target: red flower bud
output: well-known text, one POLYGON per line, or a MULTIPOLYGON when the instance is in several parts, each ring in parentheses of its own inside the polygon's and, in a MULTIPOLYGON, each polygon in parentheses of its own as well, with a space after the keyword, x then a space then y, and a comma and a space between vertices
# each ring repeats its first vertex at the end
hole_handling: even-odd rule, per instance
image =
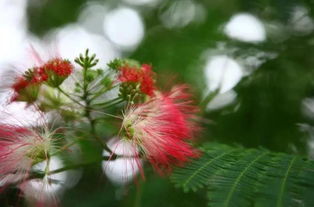
POLYGON ((136 83, 140 84, 140 92, 149 96, 153 96, 154 95, 155 85, 154 87, 153 73, 150 65, 144 64, 139 68, 135 67, 131 67, 127 65, 120 68, 120 72, 118 78, 119 81, 123 83, 136 83))

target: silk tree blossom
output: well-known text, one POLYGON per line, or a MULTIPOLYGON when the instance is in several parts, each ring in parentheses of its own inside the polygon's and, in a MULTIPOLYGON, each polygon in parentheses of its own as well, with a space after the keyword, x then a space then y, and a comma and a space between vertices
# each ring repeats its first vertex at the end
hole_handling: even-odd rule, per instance
POLYGON ((122 86, 127 88, 131 87, 132 89, 139 90, 143 94, 145 94, 149 96, 153 96, 155 88, 154 83, 152 68, 151 66, 147 64, 143 64, 139 67, 133 66, 127 64, 119 68, 118 80, 125 85, 122 86))
POLYGON ((155 86, 154 74, 150 65, 140 64, 136 61, 128 60, 114 60, 108 65, 111 70, 104 72, 100 70, 93 70, 99 60, 93 55, 89 56, 87 49, 84 55, 80 55, 75 61, 83 70, 73 71, 74 68, 70 62, 64 59, 57 57, 43 61, 35 51, 34 58, 36 63, 7 86, 14 92, 13 98, 10 104, 0 105, 0 113, 5 115, 0 122, 0 187, 6 187, 13 184, 20 189, 24 196, 32 205, 49 207, 58 205, 57 198, 69 184, 64 180, 75 176, 67 174, 75 169, 102 162, 104 173, 116 184, 125 184, 133 179, 139 173, 144 176, 142 164, 142 159, 147 159, 160 174, 170 172, 173 166, 179 166, 200 154, 188 143, 193 137, 198 128, 195 123, 197 108, 193 105, 187 86, 177 86, 167 93, 160 93, 155 86), (80 146, 80 140, 88 141, 93 138, 105 149, 101 158, 85 162, 77 161, 64 166, 54 157, 68 153, 72 153, 71 147, 75 145, 80 146), (98 135, 97 125, 107 123, 109 117, 122 119, 122 126, 118 136, 110 141, 106 145, 98 135), (23 124, 29 116, 25 113, 27 109, 36 111, 44 119, 47 115, 56 113, 61 119, 57 126, 62 125, 70 131, 58 130, 51 119, 35 125, 35 121, 30 121, 32 127, 27 127, 23 124), (4 123, 12 120, 5 117, 16 119, 9 109, 16 104, 24 104, 25 112, 15 111, 20 117, 15 120, 22 125, 15 124, 13 119, 10 125, 4 123), (110 107, 119 106, 125 100, 127 108, 122 117, 107 113, 110 107), (115 88, 119 88, 119 97, 111 100, 98 100, 109 91, 115 88), (49 132, 48 127, 53 128, 62 134, 59 144, 54 146, 56 139, 55 132, 49 132), (68 92, 67 82, 71 81, 73 92, 68 92), (96 117, 96 112, 102 115, 96 117), (90 130, 85 130, 89 126, 90 130))
POLYGON ((170 93, 166 94, 156 93, 156 96, 149 101, 143 104, 135 106, 132 106, 126 111, 122 125, 124 130, 124 137, 136 146, 140 151, 150 162, 157 171, 161 173, 170 171, 173 165, 182 165, 190 159, 198 156, 198 151, 194 150, 186 141, 192 138, 193 133, 198 129, 193 121, 195 117, 194 113, 197 111, 196 107, 192 105, 192 101, 190 99, 190 94, 186 93, 187 87, 185 86, 176 86, 170 93))
POLYGON ((50 60, 39 67, 35 67, 30 69, 26 72, 22 76, 17 78, 15 83, 13 84, 12 89, 14 90, 15 94, 12 101, 25 101, 29 103, 36 101, 39 91, 40 85, 44 83, 52 87, 56 87, 60 86, 67 77, 71 74, 73 70, 73 66, 69 61, 58 58, 50 60))
POLYGON ((25 181, 28 177, 30 173, 32 165, 36 163, 46 159, 48 155, 48 151, 52 144, 51 135, 47 133, 45 134, 40 134, 33 130, 28 128, 20 127, 9 125, 0 125, 0 178, 2 186, 5 186, 12 183, 21 183, 25 181))
POLYGON ((11 87, 13 89, 14 93, 13 97, 12 97, 11 101, 24 101, 28 103, 32 103, 36 101, 42 84, 45 84, 52 87, 59 87, 63 82, 74 70, 74 66, 69 61, 56 56, 45 61, 40 57, 34 49, 32 49, 32 54, 34 61, 33 66, 27 70, 21 75, 15 78, 14 82, 11 87))
POLYGON ((22 76, 17 78, 15 83, 12 86, 13 91, 14 89, 14 94, 11 100, 12 101, 24 101, 29 103, 33 103, 37 99, 39 91, 40 85, 40 81, 35 79, 28 79, 22 76))
POLYGON ((59 58, 55 58, 48 61, 41 66, 40 65, 39 72, 40 78, 44 80, 48 85, 53 87, 57 87, 62 84, 65 79, 73 72, 74 68, 70 61, 63 59, 59 58))

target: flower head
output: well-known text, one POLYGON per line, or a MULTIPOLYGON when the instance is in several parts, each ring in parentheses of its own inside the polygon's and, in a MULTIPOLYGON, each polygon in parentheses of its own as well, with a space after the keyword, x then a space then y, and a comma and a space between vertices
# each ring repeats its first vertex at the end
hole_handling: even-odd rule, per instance
POLYGON ((137 145, 142 154, 148 159, 157 171, 161 172, 165 170, 171 170, 172 165, 181 165, 191 158, 198 156, 198 152, 191 147, 185 140, 191 139, 197 127, 195 125, 192 120, 196 109, 191 103, 189 94, 184 91, 188 88, 184 86, 174 88, 169 94, 158 94, 152 99, 144 104, 132 107, 125 114, 123 122, 124 135, 127 140, 129 140, 137 145))
POLYGON ((33 77, 29 77, 21 76, 23 77, 18 77, 15 82, 12 86, 13 91, 14 89, 14 94, 11 100, 12 101, 24 101, 28 103, 32 103, 36 101, 37 99, 40 87, 41 80, 35 76, 33 77))
POLYGON ((50 60, 44 64, 40 67, 38 72, 41 78, 42 79, 47 82, 47 84, 53 87, 57 87, 62 84, 65 79, 73 72, 73 66, 70 62, 70 61, 59 58, 55 58, 50 60))
POLYGON ((150 96, 153 96, 154 94, 155 89, 153 75, 152 69, 150 65, 144 64, 140 67, 127 65, 125 65, 119 68, 119 72, 118 79, 122 84, 122 90, 127 90, 126 94, 128 94, 136 92, 150 96))
POLYGON ((49 59, 44 60, 32 46, 30 48, 30 54, 32 62, 30 67, 25 71, 25 68, 23 68, 23 73, 15 78, 15 82, 10 86, 14 91, 13 98, 12 96, 11 101, 19 101, 26 102, 29 104, 35 102, 40 92, 40 88, 42 84, 45 84, 52 87, 58 87, 72 72, 74 67, 69 61, 55 56, 49 59))
POLYGON ((34 131, 27 128, 8 125, 1 125, 0 128, 0 179, 2 184, 7 184, 24 181, 28 176, 30 172, 32 165, 45 159, 47 155, 47 152, 51 143, 50 140, 38 134, 34 131))

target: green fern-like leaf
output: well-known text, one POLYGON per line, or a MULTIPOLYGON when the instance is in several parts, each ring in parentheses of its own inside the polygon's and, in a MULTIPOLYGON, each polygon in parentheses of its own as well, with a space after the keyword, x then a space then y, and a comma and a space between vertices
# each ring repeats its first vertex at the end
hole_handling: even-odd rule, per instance
POLYGON ((245 207, 249 206, 260 207, 265 207, 314 206, 314 162, 299 157, 281 153, 273 153, 264 149, 245 149, 241 147, 233 147, 217 144, 205 144, 202 149, 204 153, 201 158, 194 160, 184 168, 177 169, 172 176, 172 180, 177 186, 182 187, 184 191, 197 190, 207 186, 209 205, 211 207, 245 207))

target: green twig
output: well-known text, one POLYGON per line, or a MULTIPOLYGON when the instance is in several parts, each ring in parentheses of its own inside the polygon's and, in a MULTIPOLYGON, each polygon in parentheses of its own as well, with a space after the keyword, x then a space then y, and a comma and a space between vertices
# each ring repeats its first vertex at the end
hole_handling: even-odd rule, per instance
POLYGON ((201 108, 204 112, 206 108, 206 107, 219 93, 219 89, 214 91, 208 93, 208 94, 203 100, 200 105, 201 108))
MULTIPOLYGON (((104 87, 94 94, 92 98, 89 100, 93 101, 94 100, 106 92, 113 89, 117 87, 119 85, 115 85, 115 86, 109 88, 105 87, 104 87)), ((91 90, 90 88, 89 90, 91 90)))
POLYGON ((72 101, 83 107, 86 107, 84 105, 75 99, 73 98, 67 93, 59 86, 57 88, 59 91, 60 92, 72 101))
POLYGON ((123 102, 124 100, 119 97, 114 99, 113 99, 109 101, 101 103, 93 104, 93 106, 97 107, 97 106, 99 107, 108 108, 123 102))
POLYGON ((96 125, 95 127, 96 121, 92 118, 91 113, 91 108, 90 103, 91 105, 91 100, 87 98, 90 96, 88 88, 89 83, 86 81, 87 77, 87 73, 88 67, 83 67, 83 92, 82 99, 85 103, 84 109, 85 113, 86 116, 90 124, 91 129, 91 133, 94 137, 101 145, 103 148, 111 154, 115 154, 112 151, 103 141, 97 134, 96 129, 96 125))
POLYGON ((79 163, 71 165, 61 168, 51 171, 50 170, 47 174, 49 175, 58 173, 69 170, 81 168, 104 160, 110 161, 108 160, 113 160, 117 159, 117 156, 115 155, 111 155, 113 156, 103 156, 102 159, 95 160, 88 162, 83 163, 79 163))

